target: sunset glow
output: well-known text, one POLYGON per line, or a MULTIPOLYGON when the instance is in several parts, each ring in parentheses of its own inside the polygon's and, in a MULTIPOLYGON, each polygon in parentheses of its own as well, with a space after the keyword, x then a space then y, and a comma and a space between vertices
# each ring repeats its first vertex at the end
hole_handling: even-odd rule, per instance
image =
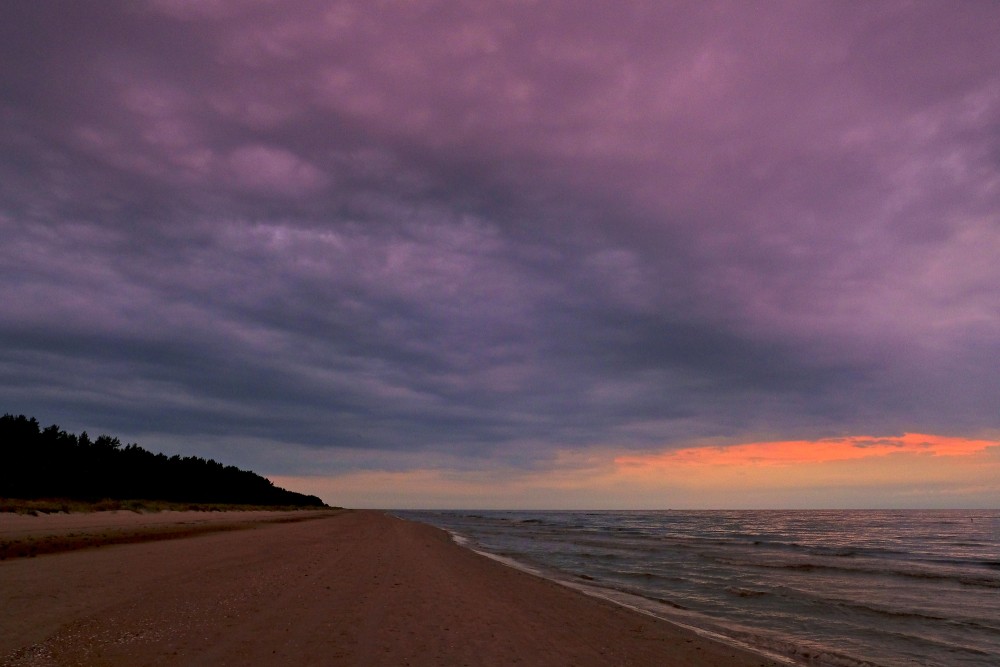
POLYGON ((425 469, 395 472, 364 471, 331 477, 279 478, 281 483, 318 494, 336 492, 365 506, 382 503, 387 507, 518 507, 634 508, 639 509, 694 508, 842 507, 847 508, 949 506, 989 507, 1000 488, 1000 441, 917 434, 881 437, 857 436, 810 441, 760 442, 717 447, 691 447, 645 455, 625 455, 610 450, 584 457, 563 453, 558 464, 537 472, 503 469, 472 471, 425 469))
POLYGON ((622 456, 615 459, 616 464, 626 470, 643 470, 681 466, 793 466, 803 464, 814 464, 899 455, 917 455, 933 457, 962 457, 980 453, 988 448, 1000 446, 997 441, 979 440, 921 434, 909 433, 899 437, 877 437, 861 436, 804 441, 761 442, 717 447, 693 447, 644 456, 622 456))

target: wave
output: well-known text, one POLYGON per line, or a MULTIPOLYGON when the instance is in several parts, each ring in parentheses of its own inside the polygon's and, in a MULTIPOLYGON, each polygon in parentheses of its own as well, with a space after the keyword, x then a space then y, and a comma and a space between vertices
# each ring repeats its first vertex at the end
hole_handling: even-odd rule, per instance
POLYGON ((596 560, 600 561, 607 560, 619 560, 623 557, 619 554, 609 553, 601 553, 581 552, 577 556, 586 560, 596 560))
POLYGON ((771 563, 724 557, 714 557, 713 561, 722 565, 741 568, 749 567, 802 572, 827 571, 844 574, 861 575, 876 575, 880 577, 894 577, 919 580, 957 583, 963 586, 977 587, 995 589, 1000 588, 1000 578, 956 573, 909 570, 893 568, 888 563, 869 566, 856 565, 846 566, 814 561, 798 562, 771 563))
POLYGON ((731 594, 741 598, 762 597, 773 595, 771 592, 759 590, 734 587, 729 587, 725 590, 731 594))

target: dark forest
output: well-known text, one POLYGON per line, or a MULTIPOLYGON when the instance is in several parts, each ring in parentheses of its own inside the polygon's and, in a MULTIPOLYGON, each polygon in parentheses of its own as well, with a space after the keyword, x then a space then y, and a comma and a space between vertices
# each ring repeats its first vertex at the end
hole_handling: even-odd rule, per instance
POLYGON ((122 445, 119 438, 103 435, 92 440, 85 431, 78 436, 64 431, 54 424, 42 429, 35 418, 5 414, 0 420, 0 497, 25 499, 58 498, 89 501, 140 499, 183 503, 236 504, 274 506, 325 506, 320 498, 282 489, 258 474, 194 456, 183 457, 152 453, 135 444, 122 445))

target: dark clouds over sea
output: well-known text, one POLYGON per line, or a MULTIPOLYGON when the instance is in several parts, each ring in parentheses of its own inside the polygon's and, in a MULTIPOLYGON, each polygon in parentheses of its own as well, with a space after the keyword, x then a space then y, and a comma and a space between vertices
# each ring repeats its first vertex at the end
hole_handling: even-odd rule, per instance
POLYGON ((920 432, 975 436, 1000 428, 1000 47, 1000 10, 994 3, 494 2, 471 3, 158 1, 148 2, 15 0, 0 7, 0 409, 180 452, 213 456, 283 474, 314 472, 310 451, 336 449, 332 468, 543 466, 556 448, 662 449, 694 442, 920 432))

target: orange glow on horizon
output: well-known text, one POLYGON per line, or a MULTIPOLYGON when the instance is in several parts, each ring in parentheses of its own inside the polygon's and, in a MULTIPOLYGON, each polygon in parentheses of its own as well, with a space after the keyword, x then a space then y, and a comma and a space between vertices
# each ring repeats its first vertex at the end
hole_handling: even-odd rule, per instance
POLYGON ((320 496, 333 504, 355 507, 413 508, 581 508, 695 508, 996 507, 1000 496, 1000 439, 976 439, 909 433, 896 437, 854 436, 814 440, 757 442, 724 446, 697 446, 645 455, 627 454, 613 447, 585 451, 560 450, 548 466, 529 469, 487 466, 472 470, 430 465, 394 471, 363 469, 330 476, 273 478, 280 486, 320 496))
POLYGON ((784 466, 825 463, 903 454, 943 457, 962 457, 977 454, 991 447, 1000 447, 1000 442, 913 433, 908 433, 898 437, 855 436, 807 441, 784 441, 762 442, 724 446, 690 447, 657 454, 615 457, 615 464, 625 469, 643 469, 682 466, 784 466))

